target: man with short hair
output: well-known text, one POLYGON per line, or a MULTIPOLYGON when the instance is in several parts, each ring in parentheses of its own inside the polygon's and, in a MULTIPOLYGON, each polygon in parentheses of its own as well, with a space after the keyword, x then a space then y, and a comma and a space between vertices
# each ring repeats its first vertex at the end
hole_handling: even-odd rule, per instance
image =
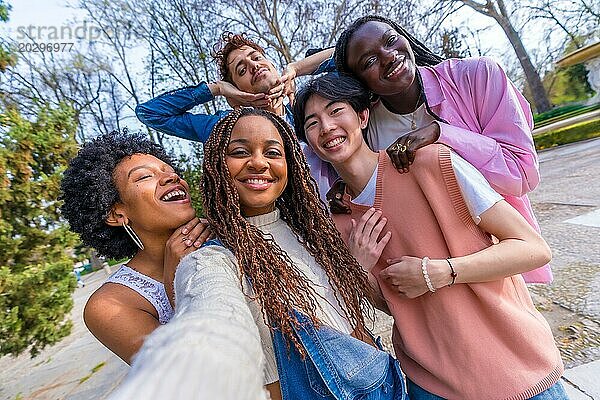
MULTIPOLYGON (((299 61, 291 63, 285 68, 285 74, 281 76, 271 61, 266 57, 264 49, 245 35, 227 32, 222 35, 222 46, 215 54, 222 80, 209 83, 203 82, 195 86, 186 87, 165 93, 136 107, 136 115, 142 123, 161 132, 189 140, 205 142, 218 121, 229 113, 231 109, 218 111, 213 114, 194 114, 189 112, 192 108, 213 100, 218 96, 224 96, 231 106, 250 106, 264 109, 284 117, 293 128, 293 116, 289 105, 284 105, 283 101, 286 96, 293 102, 293 79, 297 76, 324 72, 328 64, 323 62, 331 56, 333 49, 325 50, 299 61)), ((321 197, 325 200, 325 193, 337 177, 331 167, 318 158, 306 144, 301 142, 302 147, 311 168, 311 172, 320 189, 321 197)))

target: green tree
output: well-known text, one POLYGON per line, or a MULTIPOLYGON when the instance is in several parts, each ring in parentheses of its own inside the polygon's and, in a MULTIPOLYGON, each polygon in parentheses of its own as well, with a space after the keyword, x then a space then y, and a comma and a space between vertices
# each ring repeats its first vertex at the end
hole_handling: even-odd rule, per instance
MULTIPOLYGON (((0 72, 4 72, 9 66, 14 66, 16 63, 16 55, 12 52, 10 50, 8 45, 4 39, 0 39, 0 72)), ((10 9, 10 5, 5 4, 4 0, 0 0, 0 22, 5 22, 8 20, 8 16, 10 9)))
POLYGON ((78 242, 77 236, 69 231, 58 215, 60 179, 69 159, 76 155, 77 145, 75 138, 76 123, 73 109, 66 105, 55 108, 41 106, 35 121, 26 120, 15 109, 8 109, 0 114, 0 325, 0 355, 9 354, 16 355, 28 349, 33 357, 47 345, 55 343, 71 332, 71 322, 66 318, 73 305, 71 296, 76 282, 72 272, 72 250, 78 242))
POLYGON ((569 67, 558 69, 550 73, 548 81, 552 82, 551 86, 549 90, 550 97, 553 103, 559 105, 561 104, 586 100, 594 94, 593 88, 591 88, 587 79, 587 71, 583 64, 578 64, 569 67))
MULTIPOLYGON (((544 82, 553 103, 558 105, 571 102, 584 101, 591 97, 594 93, 587 79, 587 70, 582 63, 562 68, 557 68, 549 72, 544 78, 544 82)), ((586 36, 577 36, 567 44, 563 52, 563 56, 568 54, 578 49, 580 43, 584 43, 587 38, 586 36)))

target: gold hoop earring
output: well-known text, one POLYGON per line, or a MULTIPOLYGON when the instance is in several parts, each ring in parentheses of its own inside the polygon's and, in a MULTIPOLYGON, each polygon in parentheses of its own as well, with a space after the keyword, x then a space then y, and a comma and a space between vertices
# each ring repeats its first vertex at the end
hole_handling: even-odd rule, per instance
POLYGON ((122 224, 124 229, 140 250, 144 250, 144 246, 140 238, 139 237, 129 225, 124 222, 122 224))

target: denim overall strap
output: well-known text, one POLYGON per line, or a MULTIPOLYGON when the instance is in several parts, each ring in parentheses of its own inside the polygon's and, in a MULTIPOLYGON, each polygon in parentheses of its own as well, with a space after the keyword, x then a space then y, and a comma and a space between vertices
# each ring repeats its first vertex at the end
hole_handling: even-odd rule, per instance
POLYGON ((218 239, 214 238, 216 239, 211 239, 204 242, 201 246, 202 247, 214 245, 212 246, 220 246, 225 247, 222 242, 218 239))
POLYGON ((303 361, 300 354, 293 343, 287 342, 280 330, 273 330, 273 341, 278 370, 280 387, 283 400, 325 400, 342 399, 338 396, 334 396, 324 384, 320 375, 315 366, 307 355, 303 361))
POLYGON ((387 353, 348 335, 335 330, 325 325, 317 330, 305 315, 296 314, 300 327, 295 329, 297 337, 306 351, 307 355, 304 361, 292 343, 289 348, 280 331, 275 329, 273 338, 283 400, 301 400, 324 399, 350 400, 358 398, 369 400, 400 400, 405 398, 406 391, 402 374, 397 361, 387 353))

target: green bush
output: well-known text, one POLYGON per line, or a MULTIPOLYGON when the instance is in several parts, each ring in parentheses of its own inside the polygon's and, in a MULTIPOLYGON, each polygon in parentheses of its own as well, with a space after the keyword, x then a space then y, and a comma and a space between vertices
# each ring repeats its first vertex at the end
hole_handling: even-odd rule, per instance
POLYGON ((600 103, 595 105, 588 106, 580 105, 569 105, 555 108, 544 113, 534 115, 533 117, 535 126, 537 128, 546 125, 568 118, 583 114, 600 108, 600 103))
POLYGON ((597 120, 588 121, 566 127, 534 136, 534 141, 537 149, 539 150, 553 147, 559 145, 570 143, 591 138, 600 137, 600 119, 595 119, 597 120))
POLYGON ((77 152, 75 111, 67 105, 62 105, 57 108, 42 106, 34 120, 26 118, 15 110, 10 109, 0 115, 0 176, 5 178, 0 180, 0 355, 16 355, 28 349, 32 357, 47 345, 54 344, 69 333, 72 325, 68 318, 73 304, 71 296, 76 284, 72 271, 73 265, 72 253, 78 242, 77 235, 69 231, 67 225, 59 218, 59 190, 60 180, 68 162, 77 152))
POLYGON ((0 307, 4 312, 0 313, 0 354, 18 354, 29 347, 31 356, 35 356, 44 347, 58 342, 71 331, 72 322, 66 318, 73 305, 71 294, 77 284, 72 274, 72 262, 68 260, 58 262, 30 265, 17 272, 5 266, 0 267, 0 287, 2 294, 0 298, 0 307))
POLYGON ((113 265, 121 264, 130 259, 126 257, 118 260, 112 259, 108 259, 107 262, 109 266, 115 266, 113 265))

